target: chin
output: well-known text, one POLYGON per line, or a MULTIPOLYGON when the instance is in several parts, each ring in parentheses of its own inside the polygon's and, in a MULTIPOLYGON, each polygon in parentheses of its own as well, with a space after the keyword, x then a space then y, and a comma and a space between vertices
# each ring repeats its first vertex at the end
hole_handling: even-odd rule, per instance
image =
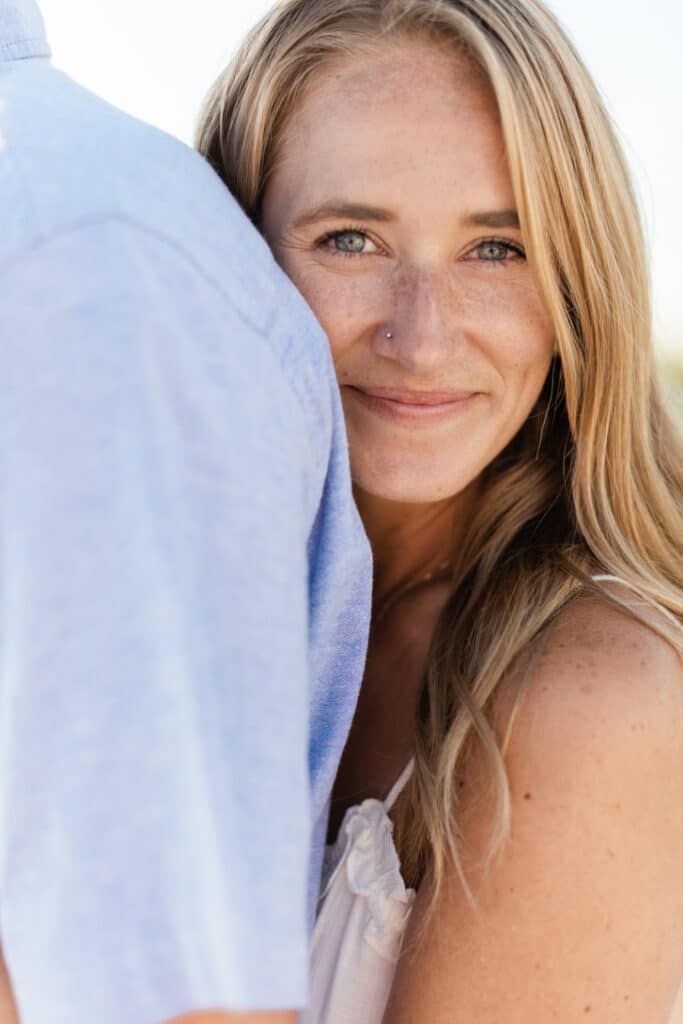
POLYGON ((383 465, 369 464, 367 458, 354 459, 352 452, 351 463, 351 473, 354 486, 368 495, 387 501, 408 504, 425 504, 437 502, 453 497, 461 492, 472 482, 477 473, 464 473, 453 476, 453 466, 450 473, 445 474, 425 466, 424 462, 415 464, 403 463, 399 465, 387 463, 383 465))

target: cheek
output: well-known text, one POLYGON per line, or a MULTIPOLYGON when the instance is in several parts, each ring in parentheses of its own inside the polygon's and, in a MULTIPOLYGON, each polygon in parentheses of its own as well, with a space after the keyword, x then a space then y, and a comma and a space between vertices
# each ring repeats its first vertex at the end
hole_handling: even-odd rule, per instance
POLYGON ((334 362, 341 383, 345 374, 345 360, 354 342, 378 320, 377 311, 382 308, 384 290, 377 280, 371 280, 370 275, 364 278, 357 274, 330 271, 299 257, 297 253, 289 253, 279 260, 281 266, 305 298, 328 337, 334 362))
POLYGON ((553 351, 554 335, 552 322, 545 310, 535 287, 531 284, 520 287, 498 290, 495 296, 489 296, 485 301, 481 295, 477 304, 480 318, 479 343, 495 370, 505 391, 539 391, 547 374, 553 351))

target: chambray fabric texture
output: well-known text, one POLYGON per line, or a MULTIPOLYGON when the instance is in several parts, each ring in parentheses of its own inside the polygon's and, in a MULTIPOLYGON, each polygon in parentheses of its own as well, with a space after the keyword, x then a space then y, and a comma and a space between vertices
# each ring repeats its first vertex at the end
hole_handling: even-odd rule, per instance
POLYGON ((105 104, 52 67, 38 10, 31 0, 0 0, 0 902, 0 936, 23 1024, 154 1024, 194 1010, 300 1007, 307 999, 308 941, 317 891, 330 790, 352 715, 364 661, 370 596, 370 552, 352 501, 343 420, 326 339, 309 311, 212 171, 188 148, 105 104))

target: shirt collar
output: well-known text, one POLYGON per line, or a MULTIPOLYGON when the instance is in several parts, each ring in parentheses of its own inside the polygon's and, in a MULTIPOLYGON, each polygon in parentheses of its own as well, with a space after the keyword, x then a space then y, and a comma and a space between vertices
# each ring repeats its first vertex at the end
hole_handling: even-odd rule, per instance
POLYGON ((43 19, 40 11, 34 0, 0 0, 0 62, 18 60, 35 57, 47 57, 51 55, 47 41, 43 19))

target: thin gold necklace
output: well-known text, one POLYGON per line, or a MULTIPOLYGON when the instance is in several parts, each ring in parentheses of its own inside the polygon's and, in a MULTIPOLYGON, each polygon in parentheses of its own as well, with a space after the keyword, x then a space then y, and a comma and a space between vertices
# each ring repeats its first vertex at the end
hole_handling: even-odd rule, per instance
POLYGON ((435 580, 449 578, 451 573, 451 560, 446 560, 434 569, 417 577, 397 585, 389 591, 373 610, 371 623, 374 628, 384 619, 389 610, 407 594, 424 585, 435 580))

